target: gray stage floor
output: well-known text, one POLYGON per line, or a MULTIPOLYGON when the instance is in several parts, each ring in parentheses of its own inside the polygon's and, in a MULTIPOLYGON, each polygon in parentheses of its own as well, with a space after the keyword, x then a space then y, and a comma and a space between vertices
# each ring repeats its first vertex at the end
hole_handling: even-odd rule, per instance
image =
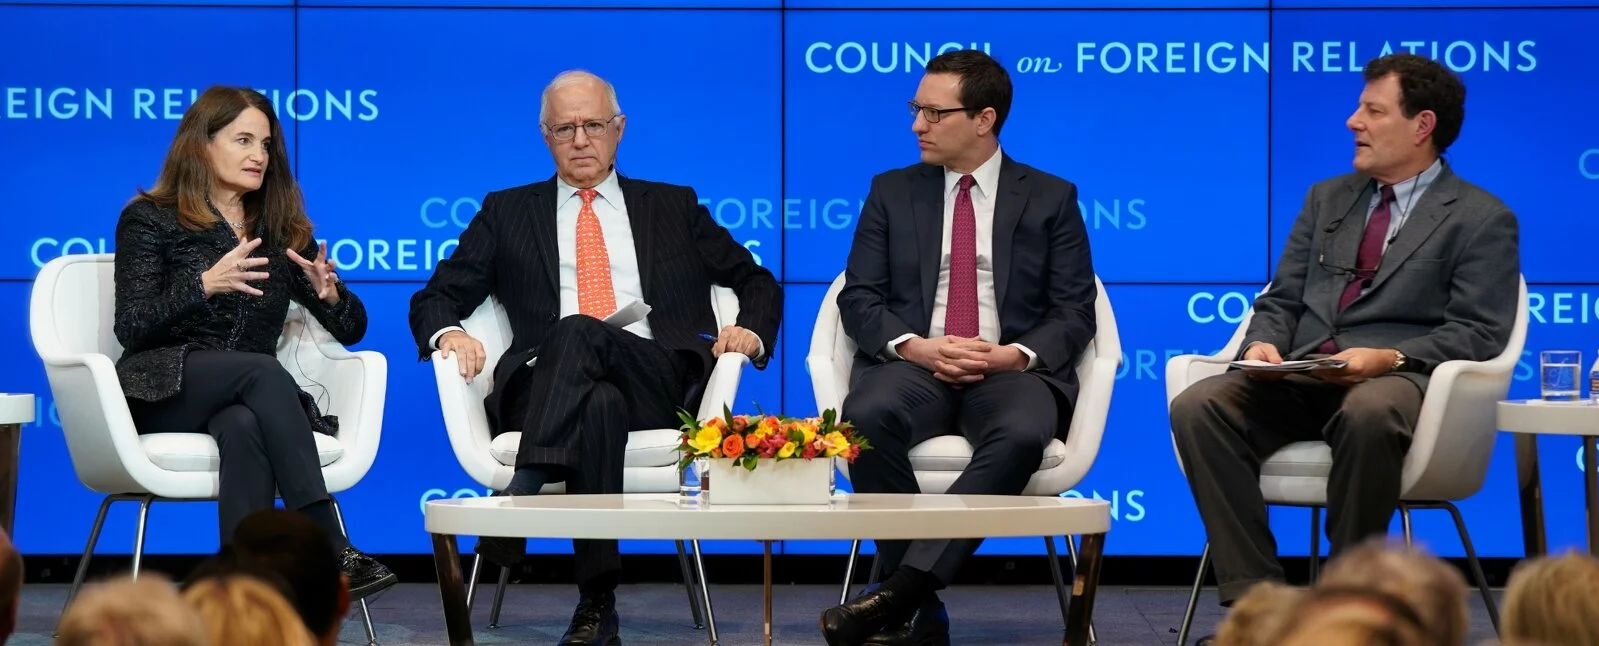
MULTIPOLYGON (((1062 625, 1054 590, 1047 586, 959 586, 942 593, 951 613, 953 644, 1061 644, 1062 625)), ((1100 590, 1094 615, 1099 643, 1108 646, 1174 645, 1187 598, 1187 589, 1107 587, 1100 590)), ((565 628, 577 596, 573 586, 513 585, 508 588, 499 629, 486 628, 493 586, 482 587, 473 613, 476 644, 554 644, 565 628)), ((684 587, 665 584, 624 585, 618 598, 624 644, 708 644, 706 632, 693 628, 684 587)), ((379 642, 385 646, 440 645, 446 642, 437 586, 429 584, 402 584, 382 594, 370 604, 379 642)), ((774 644, 823 645, 816 626, 820 609, 837 602, 837 586, 784 586, 774 587, 774 644)), ((761 643, 762 620, 761 589, 758 585, 711 586, 721 645, 744 646, 761 643)), ((68 589, 66 585, 37 585, 25 587, 17 633, 7 645, 46 646, 68 589)), ((1471 644, 1491 643, 1494 634, 1479 596, 1472 595, 1471 644)), ((1222 615, 1212 593, 1203 595, 1191 640, 1210 632, 1222 615)), ((358 610, 347 617, 340 643, 365 644, 358 610)))

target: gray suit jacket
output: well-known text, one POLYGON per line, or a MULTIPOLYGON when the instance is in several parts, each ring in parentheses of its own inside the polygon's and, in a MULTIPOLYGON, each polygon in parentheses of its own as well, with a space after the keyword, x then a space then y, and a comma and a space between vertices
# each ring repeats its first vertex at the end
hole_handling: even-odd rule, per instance
POLYGON ((1351 174, 1314 184, 1288 238, 1271 287, 1257 298, 1243 347, 1258 341, 1273 344, 1286 359, 1296 359, 1312 353, 1331 336, 1341 347, 1397 349, 1408 357, 1400 373, 1425 390, 1428 376, 1440 363, 1450 360, 1486 360, 1497 356, 1507 345, 1517 312, 1520 274, 1518 221, 1508 207, 1488 192, 1457 177, 1446 162, 1438 178, 1419 198, 1383 258, 1370 288, 1340 314, 1336 307, 1349 276, 1336 268, 1354 266, 1375 182, 1365 175, 1351 174))

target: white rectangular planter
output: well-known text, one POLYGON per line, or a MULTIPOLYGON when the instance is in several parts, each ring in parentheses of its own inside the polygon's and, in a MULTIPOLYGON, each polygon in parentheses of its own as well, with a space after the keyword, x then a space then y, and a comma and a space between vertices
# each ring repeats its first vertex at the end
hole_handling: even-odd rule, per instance
POLYGON ((707 498, 711 504, 752 505, 760 504, 776 505, 828 504, 831 496, 831 477, 833 469, 833 459, 819 456, 810 460, 792 459, 779 461, 761 460, 753 471, 737 466, 729 459, 710 459, 707 498))

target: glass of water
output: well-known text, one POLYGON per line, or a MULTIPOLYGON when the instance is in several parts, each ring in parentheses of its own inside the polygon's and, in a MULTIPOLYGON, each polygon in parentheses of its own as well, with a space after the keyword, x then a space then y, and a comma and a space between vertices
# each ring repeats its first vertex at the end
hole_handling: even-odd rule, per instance
POLYGON ((680 470, 680 498, 694 500, 699 499, 703 491, 708 488, 708 462, 706 458, 700 457, 692 460, 687 466, 680 470))
POLYGON ((1540 386, 1543 399, 1549 401, 1577 401, 1580 397, 1581 352, 1577 351, 1558 350, 1540 352, 1540 386))

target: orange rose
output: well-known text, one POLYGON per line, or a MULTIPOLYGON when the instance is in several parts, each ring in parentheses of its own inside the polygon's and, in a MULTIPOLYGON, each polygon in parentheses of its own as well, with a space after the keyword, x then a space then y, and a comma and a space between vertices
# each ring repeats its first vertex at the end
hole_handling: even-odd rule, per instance
POLYGON ((743 433, 749 426, 749 418, 744 415, 733 416, 731 428, 734 432, 743 433))
POLYGON ((745 448, 742 436, 735 434, 731 434, 724 438, 722 445, 722 452, 724 458, 735 459, 741 456, 745 448))
POLYGON ((713 428, 720 431, 726 428, 726 423, 721 417, 711 417, 703 423, 703 428, 713 428))

